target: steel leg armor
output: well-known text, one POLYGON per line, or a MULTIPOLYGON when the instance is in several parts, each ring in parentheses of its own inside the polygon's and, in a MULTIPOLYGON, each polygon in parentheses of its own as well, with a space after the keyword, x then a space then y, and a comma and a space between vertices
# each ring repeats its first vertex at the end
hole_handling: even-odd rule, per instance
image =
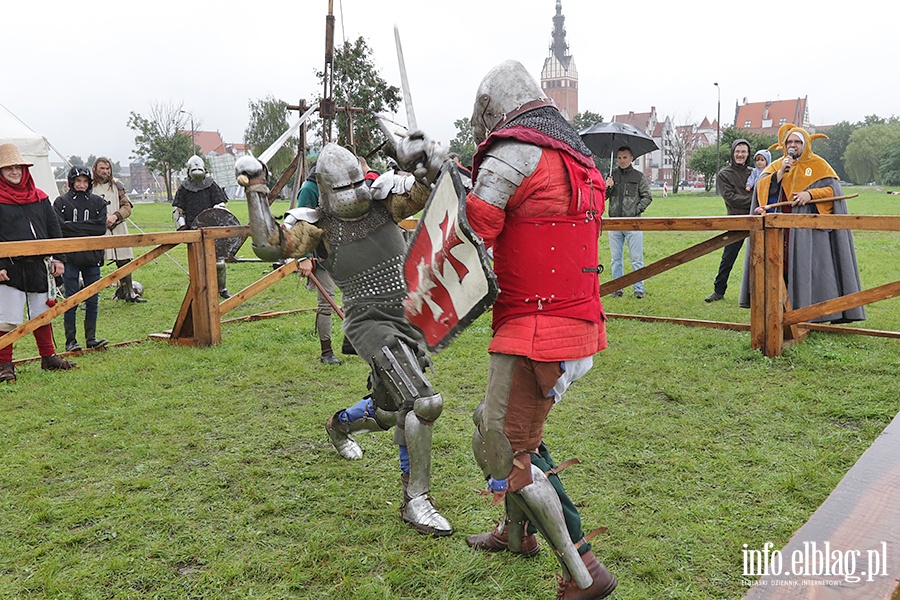
MULTIPOLYGON (((593 580, 577 549, 571 540, 556 490, 541 470, 532 464, 532 483, 518 491, 508 494, 507 498, 527 515, 530 522, 534 524, 553 548, 562 566, 567 579, 573 580, 580 589, 590 588, 593 580)), ((510 534, 510 542, 514 538, 510 534)))

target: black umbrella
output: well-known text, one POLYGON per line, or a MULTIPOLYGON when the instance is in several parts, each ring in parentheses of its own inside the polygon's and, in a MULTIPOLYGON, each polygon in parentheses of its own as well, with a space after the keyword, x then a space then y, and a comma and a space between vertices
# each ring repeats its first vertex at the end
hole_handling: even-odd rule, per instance
POLYGON ((626 146, 630 148, 635 158, 658 149, 657 145, 652 138, 639 129, 629 124, 616 122, 609 123, 599 123, 578 132, 584 142, 593 153, 598 156, 612 156, 619 148, 626 146))

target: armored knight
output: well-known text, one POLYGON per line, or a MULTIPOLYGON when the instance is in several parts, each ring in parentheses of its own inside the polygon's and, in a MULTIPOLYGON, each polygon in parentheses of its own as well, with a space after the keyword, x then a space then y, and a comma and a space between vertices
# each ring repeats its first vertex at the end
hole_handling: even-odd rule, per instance
MULTIPOLYGON (((520 62, 507 61, 490 70, 479 86, 471 122, 478 147, 473 163, 473 188, 466 198, 467 221, 493 251, 494 269, 501 290, 494 305, 487 391, 474 416, 476 427, 473 440, 475 456, 496 502, 505 501, 506 516, 495 531, 466 537, 470 547, 487 551, 508 551, 529 557, 539 551, 534 529, 541 533, 564 567, 557 598, 568 600, 592 600, 607 597, 616 586, 616 580, 594 555, 575 506, 566 493, 543 438, 545 417, 570 385, 591 368, 593 355, 606 347, 605 320, 599 296, 598 238, 605 199, 605 183, 593 164, 591 152, 520 62)), ((415 153, 425 151, 409 145, 405 150, 415 153)))
MULTIPOLYGON (((246 187, 254 253, 265 261, 302 257, 314 249, 342 291, 345 315, 343 327, 359 355, 370 365, 369 395, 355 405, 332 416, 326 423, 327 433, 341 456, 348 459, 361 458, 362 450, 351 434, 394 428, 393 441, 399 448, 403 501, 400 517, 421 533, 442 536, 453 533, 448 521, 434 508, 428 495, 430 488, 432 429, 442 410, 442 396, 435 391, 423 372, 430 364, 421 333, 404 317, 403 305, 407 291, 401 270, 407 246, 397 222, 422 209, 429 195, 429 187, 408 177, 386 172, 368 188, 358 157, 336 144, 326 144, 319 156, 316 175, 320 194, 318 209, 303 208, 291 210, 279 228, 268 207, 264 167, 252 157, 243 157, 235 164, 239 182, 246 187)), ((443 157, 429 140, 430 155, 423 172, 434 178, 443 157)))
MULTIPOLYGON (((184 230, 192 227, 197 216, 206 209, 213 208, 224 208, 228 200, 224 191, 207 172, 202 158, 193 154, 186 163, 188 178, 181 183, 173 201, 173 219, 179 230, 184 230)), ((218 291, 220 296, 224 298, 230 297, 226 287, 226 267, 224 259, 217 259, 216 266, 218 291)))

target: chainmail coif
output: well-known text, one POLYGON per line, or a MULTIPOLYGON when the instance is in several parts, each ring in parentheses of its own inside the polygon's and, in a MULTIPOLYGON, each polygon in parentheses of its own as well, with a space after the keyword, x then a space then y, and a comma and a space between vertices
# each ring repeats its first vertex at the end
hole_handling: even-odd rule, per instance
POLYGON ((540 132, 569 146, 574 150, 588 157, 594 156, 576 131, 562 116, 556 108, 546 106, 527 112, 514 118, 496 131, 518 126, 529 128, 540 132))

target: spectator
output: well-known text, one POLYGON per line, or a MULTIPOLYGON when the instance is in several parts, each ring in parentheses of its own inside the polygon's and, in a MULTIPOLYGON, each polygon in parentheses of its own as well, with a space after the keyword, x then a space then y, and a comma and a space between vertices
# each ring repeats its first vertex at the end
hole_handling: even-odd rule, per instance
MULTIPOLYGON (((606 180, 609 217, 639 217, 653 201, 648 182, 642 173, 634 169, 632 165, 634 157, 630 147, 620 147, 616 154, 617 167, 606 180)), ((643 268, 643 238, 642 231, 617 231, 611 230, 607 232, 609 238, 612 274, 613 279, 624 276, 623 256, 626 242, 633 271, 643 268)), ((634 298, 642 299, 645 293, 644 282, 640 281, 633 285, 634 298)), ((617 297, 624 296, 621 289, 610 294, 617 297)))
MULTIPOLYGON (((0 241, 5 242, 54 238, 61 237, 60 225, 46 194, 36 187, 29 170, 32 165, 24 160, 18 148, 13 144, 2 144, 0 148, 0 241)), ((50 258, 50 272, 43 256, 0 257, 0 337, 23 323, 23 316, 26 304, 30 318, 35 318, 48 310, 56 301, 49 298, 50 278, 62 275, 64 271, 63 262, 50 258)), ((41 358, 41 368, 48 370, 68 370, 76 367, 75 363, 66 360, 56 355, 51 326, 49 322, 33 331, 41 358)), ((15 382, 16 376, 13 360, 13 345, 0 348, 0 381, 15 382)))
MULTIPOLYGON (((724 200, 728 215, 750 215, 751 192, 746 187, 747 181, 751 173, 751 167, 747 164, 750 150, 749 142, 744 139, 736 139, 731 145, 731 159, 729 164, 718 172, 716 176, 716 191, 724 200)), ((744 242, 743 238, 724 247, 717 275, 714 282, 714 292, 704 299, 707 304, 724 299, 729 277, 735 261, 744 242)))
MULTIPOLYGON (((92 172, 93 193, 103 198, 107 206, 107 235, 128 235, 126 221, 131 215, 133 206, 125 192, 124 185, 112 176, 112 164, 110 159, 101 156, 94 161, 92 172)), ((134 303, 143 303, 147 300, 135 293, 131 273, 119 280, 114 298, 134 303)), ((113 261, 118 269, 133 260, 133 251, 131 247, 109 248, 105 250, 105 261, 113 261)))
MULTIPOLYGON (((181 183, 173 201, 173 217, 179 231, 191 228, 197 216, 206 209, 213 208, 224 208, 228 200, 224 190, 207 174, 202 157, 195 155, 188 160, 186 167, 189 176, 181 183)), ((226 267, 224 259, 217 259, 216 264, 218 293, 220 297, 227 299, 230 295, 226 287, 226 267)))
MULTIPOLYGON (((787 294, 792 308, 801 308, 860 291, 861 283, 851 230, 833 229, 791 229, 786 238, 785 266, 787 294)), ((783 211, 797 214, 847 214, 846 200, 809 202, 843 195, 838 175, 827 162, 812 151, 811 142, 814 137, 825 137, 822 133, 812 137, 803 129, 787 123, 780 130, 779 140, 787 155, 775 161, 767 168, 757 184, 753 202, 753 211, 759 214, 766 211, 766 205, 784 201, 792 201, 792 206, 781 207, 783 211)), ((816 318, 813 322, 845 323, 866 320, 865 308, 860 306, 816 318)), ((749 265, 746 257, 739 306, 749 308, 749 265)))
MULTIPOLYGON (((336 287, 331 274, 322 266, 313 262, 316 258, 316 252, 311 255, 300 260, 299 269, 301 275, 315 272, 315 276, 325 292, 317 288, 316 332, 320 342, 321 352, 319 359, 322 363, 330 365, 340 365, 341 361, 334 353, 331 340, 333 308, 328 300, 336 301, 335 291, 336 287)), ((298 208, 304 208, 317 209, 319 205, 319 191, 316 179, 316 170, 314 165, 298 193, 298 208)), ((309 280, 306 288, 316 287, 309 280)))
POLYGON ((747 180, 745 190, 752 193, 752 190, 764 170, 771 162, 771 154, 769 150, 758 150, 754 156, 754 162, 755 166, 752 170, 750 175, 747 180))
MULTIPOLYGON (((56 199, 53 206, 60 218, 63 237, 103 236, 108 229, 107 207, 103 198, 91 193, 92 186, 91 169, 81 166, 73 166, 67 176, 69 191, 56 199)), ((100 280, 100 267, 103 262, 104 254, 103 250, 88 250, 90 251, 72 252, 59 256, 65 266, 64 279, 67 296, 74 294, 81 289, 80 279, 86 287, 100 280)), ((109 342, 105 339, 96 339, 96 332, 98 313, 98 295, 94 294, 85 301, 84 329, 86 346, 90 349, 104 349, 109 342)), ((77 342, 76 319, 78 307, 74 306, 64 314, 64 321, 67 352, 82 351, 82 346, 77 342)))

